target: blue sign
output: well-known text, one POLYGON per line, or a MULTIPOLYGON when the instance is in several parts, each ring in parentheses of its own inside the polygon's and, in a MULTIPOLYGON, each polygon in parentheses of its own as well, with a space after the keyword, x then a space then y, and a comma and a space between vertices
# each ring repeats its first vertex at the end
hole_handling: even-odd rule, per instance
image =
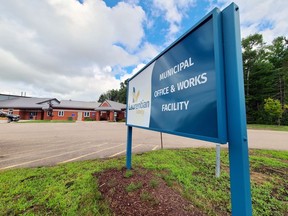
POLYGON ((222 49, 219 49, 221 41, 221 31, 217 31, 220 24, 220 12, 215 9, 187 33, 153 60, 143 69, 137 74, 129 80, 128 89, 127 125, 145 128, 158 131, 220 143, 227 143, 226 133, 225 104, 222 53, 222 49))

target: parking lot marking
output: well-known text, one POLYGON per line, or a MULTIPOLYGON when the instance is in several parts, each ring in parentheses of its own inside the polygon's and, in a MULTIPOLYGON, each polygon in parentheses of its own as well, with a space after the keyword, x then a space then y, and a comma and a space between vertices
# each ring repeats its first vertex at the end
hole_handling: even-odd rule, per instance
MULTIPOLYGON (((119 152, 112 155, 108 156, 109 158, 114 157, 123 153, 127 151, 125 150, 120 152, 119 152)), ((139 144, 131 148, 134 149, 138 147, 143 145, 141 144, 139 144)))
MULTIPOLYGON (((21 163, 12 165, 5 167, 0 168, 0 170, 3 170, 11 168, 16 167, 23 165, 28 164, 39 161, 48 159, 61 156, 67 154, 68 154, 79 151, 80 150, 92 148, 94 147, 87 147, 89 148, 85 147, 87 148, 81 148, 76 150, 63 153, 60 154, 47 157, 34 160, 21 163)), ((97 147, 108 144, 106 143, 104 143, 99 145, 93 146, 95 147, 97 147)))
MULTIPOLYGON (((0 158, 0 162, 6 162, 6 161, 18 159, 27 157, 27 155, 23 156, 22 156, 14 158, 9 158, 2 160, 0 158)), ((4 155, 7 156, 16 155, 20 155, 26 153, 34 152, 35 150, 36 149, 22 152, 15 153, 8 155, 4 155)), ((46 151, 40 153, 44 153, 44 154, 49 152, 58 151, 63 149, 67 149, 67 145, 66 147, 54 149, 50 149, 46 151)), ((92 148, 100 146, 107 144, 108 143, 103 143, 103 144, 90 147, 86 147, 81 149, 77 149, 80 150, 88 148, 92 148)), ((84 143, 80 143, 83 144, 88 144, 91 142, 86 142, 84 143)))
POLYGON ((157 144, 152 150, 154 151, 155 150, 159 147, 158 146, 157 144))
POLYGON ((86 154, 78 157, 63 161, 58 163, 59 164, 65 163, 77 160, 78 159, 92 155, 100 152, 114 148, 120 146, 124 145, 126 144, 121 144, 119 145, 113 146, 108 148, 102 149, 98 151, 89 153, 90 154, 86 154))

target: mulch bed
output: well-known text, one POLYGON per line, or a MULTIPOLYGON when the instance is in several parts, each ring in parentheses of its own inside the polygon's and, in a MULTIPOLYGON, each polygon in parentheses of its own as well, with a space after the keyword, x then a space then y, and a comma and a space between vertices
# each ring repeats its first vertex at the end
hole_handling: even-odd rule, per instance
POLYGON ((133 215, 158 216, 162 215, 169 216, 201 216, 205 215, 198 210, 193 204, 186 200, 178 193, 168 186, 164 180, 154 174, 150 171, 141 168, 130 171, 128 171, 124 168, 120 170, 114 169, 107 170, 101 173, 94 174, 98 181, 99 189, 106 201, 107 200, 114 215, 132 216, 133 215))

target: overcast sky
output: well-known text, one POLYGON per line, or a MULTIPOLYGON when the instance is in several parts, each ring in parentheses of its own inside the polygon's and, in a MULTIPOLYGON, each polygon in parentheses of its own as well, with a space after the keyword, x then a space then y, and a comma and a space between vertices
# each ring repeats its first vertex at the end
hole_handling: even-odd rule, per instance
MULTIPOLYGON (((222 0, 218 1, 206 0, 148 0, 144 1, 130 0, 124 1, 78 0, 1 0, 0 13, 0 93, 21 95, 25 91, 27 96, 42 97, 55 97, 60 100, 67 99, 86 101, 97 101, 101 93, 108 90, 119 88, 120 83, 134 74, 166 47, 190 28, 214 7, 225 8, 231 1, 222 0)), ((288 36, 288 0, 235 0, 240 9, 241 29, 242 38, 257 32, 263 34, 265 41, 269 43, 277 36, 288 36)))

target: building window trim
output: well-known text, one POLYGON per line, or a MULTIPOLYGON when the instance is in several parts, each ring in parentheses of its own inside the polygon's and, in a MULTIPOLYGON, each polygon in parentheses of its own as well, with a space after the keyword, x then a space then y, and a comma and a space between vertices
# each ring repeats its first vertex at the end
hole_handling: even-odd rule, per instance
POLYGON ((90 112, 82 112, 84 113, 84 117, 90 117, 90 112))
POLYGON ((63 117, 64 115, 64 111, 62 110, 60 111, 58 111, 58 115, 59 117, 63 117))

